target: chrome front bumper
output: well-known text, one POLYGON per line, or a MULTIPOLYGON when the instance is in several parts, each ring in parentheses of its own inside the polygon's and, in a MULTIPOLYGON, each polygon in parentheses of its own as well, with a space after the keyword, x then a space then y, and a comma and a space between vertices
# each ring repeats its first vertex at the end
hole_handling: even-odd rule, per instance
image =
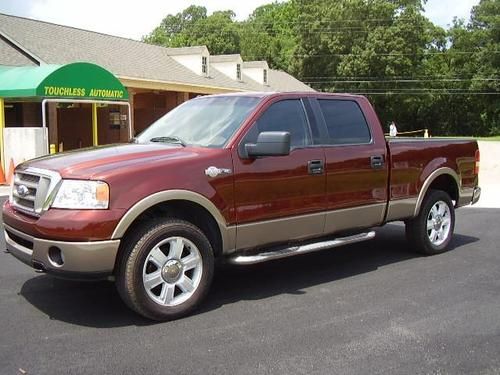
POLYGON ((481 188, 479 187, 475 187, 473 191, 473 194, 471 202, 472 205, 476 203, 477 203, 480 198, 481 192, 481 188))
POLYGON ((116 240, 85 242, 72 242, 48 240, 33 237, 17 230, 4 224, 4 232, 7 250, 15 257, 24 263, 38 270, 42 271, 63 277, 72 278, 104 278, 112 274, 118 249, 121 240, 116 240), (54 251, 59 252, 62 256, 62 262, 57 263, 51 255, 54 251))

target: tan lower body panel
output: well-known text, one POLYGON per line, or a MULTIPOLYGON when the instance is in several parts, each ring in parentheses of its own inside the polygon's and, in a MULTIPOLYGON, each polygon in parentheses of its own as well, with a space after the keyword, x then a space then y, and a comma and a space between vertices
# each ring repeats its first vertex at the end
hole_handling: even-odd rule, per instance
POLYGON ((364 228, 378 225, 382 223, 385 213, 385 203, 342 209, 331 211, 271 220, 254 223, 238 225, 237 228, 236 249, 240 250, 293 240, 299 240, 317 237, 327 234, 333 233, 344 230, 359 228, 364 228))
POLYGON ((408 198, 390 201, 388 205, 388 208, 386 220, 387 222, 405 219, 414 217, 415 213, 415 210, 417 202, 417 197, 411 197, 413 198, 408 198))
POLYGON ((373 226, 380 225, 383 221, 385 213, 386 203, 381 203, 379 204, 375 204, 349 208, 335 210, 326 213, 326 220, 324 233, 327 234, 334 233, 339 231, 360 228, 367 228, 373 226))
POLYGON ((238 250, 262 246, 267 244, 283 242, 289 240, 297 240, 319 236, 323 234, 325 218, 325 212, 311 214, 265 221, 254 223, 238 225, 237 232, 236 247, 238 250))

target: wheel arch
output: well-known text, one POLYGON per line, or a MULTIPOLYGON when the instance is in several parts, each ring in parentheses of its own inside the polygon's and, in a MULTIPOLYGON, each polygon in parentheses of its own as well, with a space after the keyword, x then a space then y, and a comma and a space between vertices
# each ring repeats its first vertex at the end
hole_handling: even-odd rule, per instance
POLYGON ((221 254, 229 249, 234 249, 236 228, 226 225, 226 221, 218 209, 209 199, 195 192, 184 190, 169 190, 156 193, 146 197, 135 204, 129 209, 119 222, 112 235, 112 239, 120 239, 126 236, 129 230, 136 224, 151 215, 163 215, 168 216, 171 212, 176 217, 187 220, 198 226, 207 236, 211 242, 216 256, 221 254))
POLYGON ((458 202, 459 199, 460 179, 457 173, 452 169, 448 167, 441 167, 432 172, 425 180, 419 193, 414 212, 414 216, 418 215, 425 197, 430 190, 434 189, 443 191, 447 193, 453 201, 458 202))

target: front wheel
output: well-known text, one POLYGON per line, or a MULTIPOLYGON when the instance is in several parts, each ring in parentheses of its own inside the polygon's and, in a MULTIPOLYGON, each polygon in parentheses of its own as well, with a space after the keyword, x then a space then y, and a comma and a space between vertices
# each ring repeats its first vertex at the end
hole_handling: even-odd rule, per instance
POLYGON ((214 259, 212 247, 205 235, 196 226, 181 220, 162 220, 145 226, 139 232, 137 236, 126 244, 122 256, 117 275, 117 289, 124 302, 131 308, 140 314, 148 318, 161 321, 175 319, 186 315, 196 308, 206 295, 209 289, 213 277, 214 267, 214 259))
POLYGON ((453 234, 455 222, 455 213, 453 204, 448 194, 442 191, 436 190, 431 190, 426 196, 419 213, 415 218, 406 222, 406 233, 409 243, 419 252, 428 255, 438 254, 446 251, 451 240, 453 234))

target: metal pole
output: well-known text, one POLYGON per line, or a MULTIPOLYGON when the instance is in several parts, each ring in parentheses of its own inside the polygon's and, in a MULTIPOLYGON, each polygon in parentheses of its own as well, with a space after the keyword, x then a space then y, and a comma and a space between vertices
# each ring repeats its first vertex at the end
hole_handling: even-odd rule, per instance
POLYGON ((5 116, 4 109, 5 111, 4 99, 0 97, 0 162, 3 170, 5 170, 4 159, 4 139, 3 134, 4 136, 5 120, 5 116))
POLYGON ((131 108, 130 103, 127 103, 128 109, 128 115, 129 133, 129 139, 132 139, 134 135, 133 134, 132 127, 132 123, 131 108))
POLYGON ((93 146, 97 146, 98 144, 98 124, 97 111, 97 107, 96 103, 92 103, 92 130, 93 146))
POLYGON ((48 101, 48 99, 44 99, 43 101, 42 99, 42 128, 46 130, 44 130, 45 143, 44 141, 45 147, 45 154, 49 153, 50 149, 48 135, 48 131, 46 121, 46 104, 48 101))

